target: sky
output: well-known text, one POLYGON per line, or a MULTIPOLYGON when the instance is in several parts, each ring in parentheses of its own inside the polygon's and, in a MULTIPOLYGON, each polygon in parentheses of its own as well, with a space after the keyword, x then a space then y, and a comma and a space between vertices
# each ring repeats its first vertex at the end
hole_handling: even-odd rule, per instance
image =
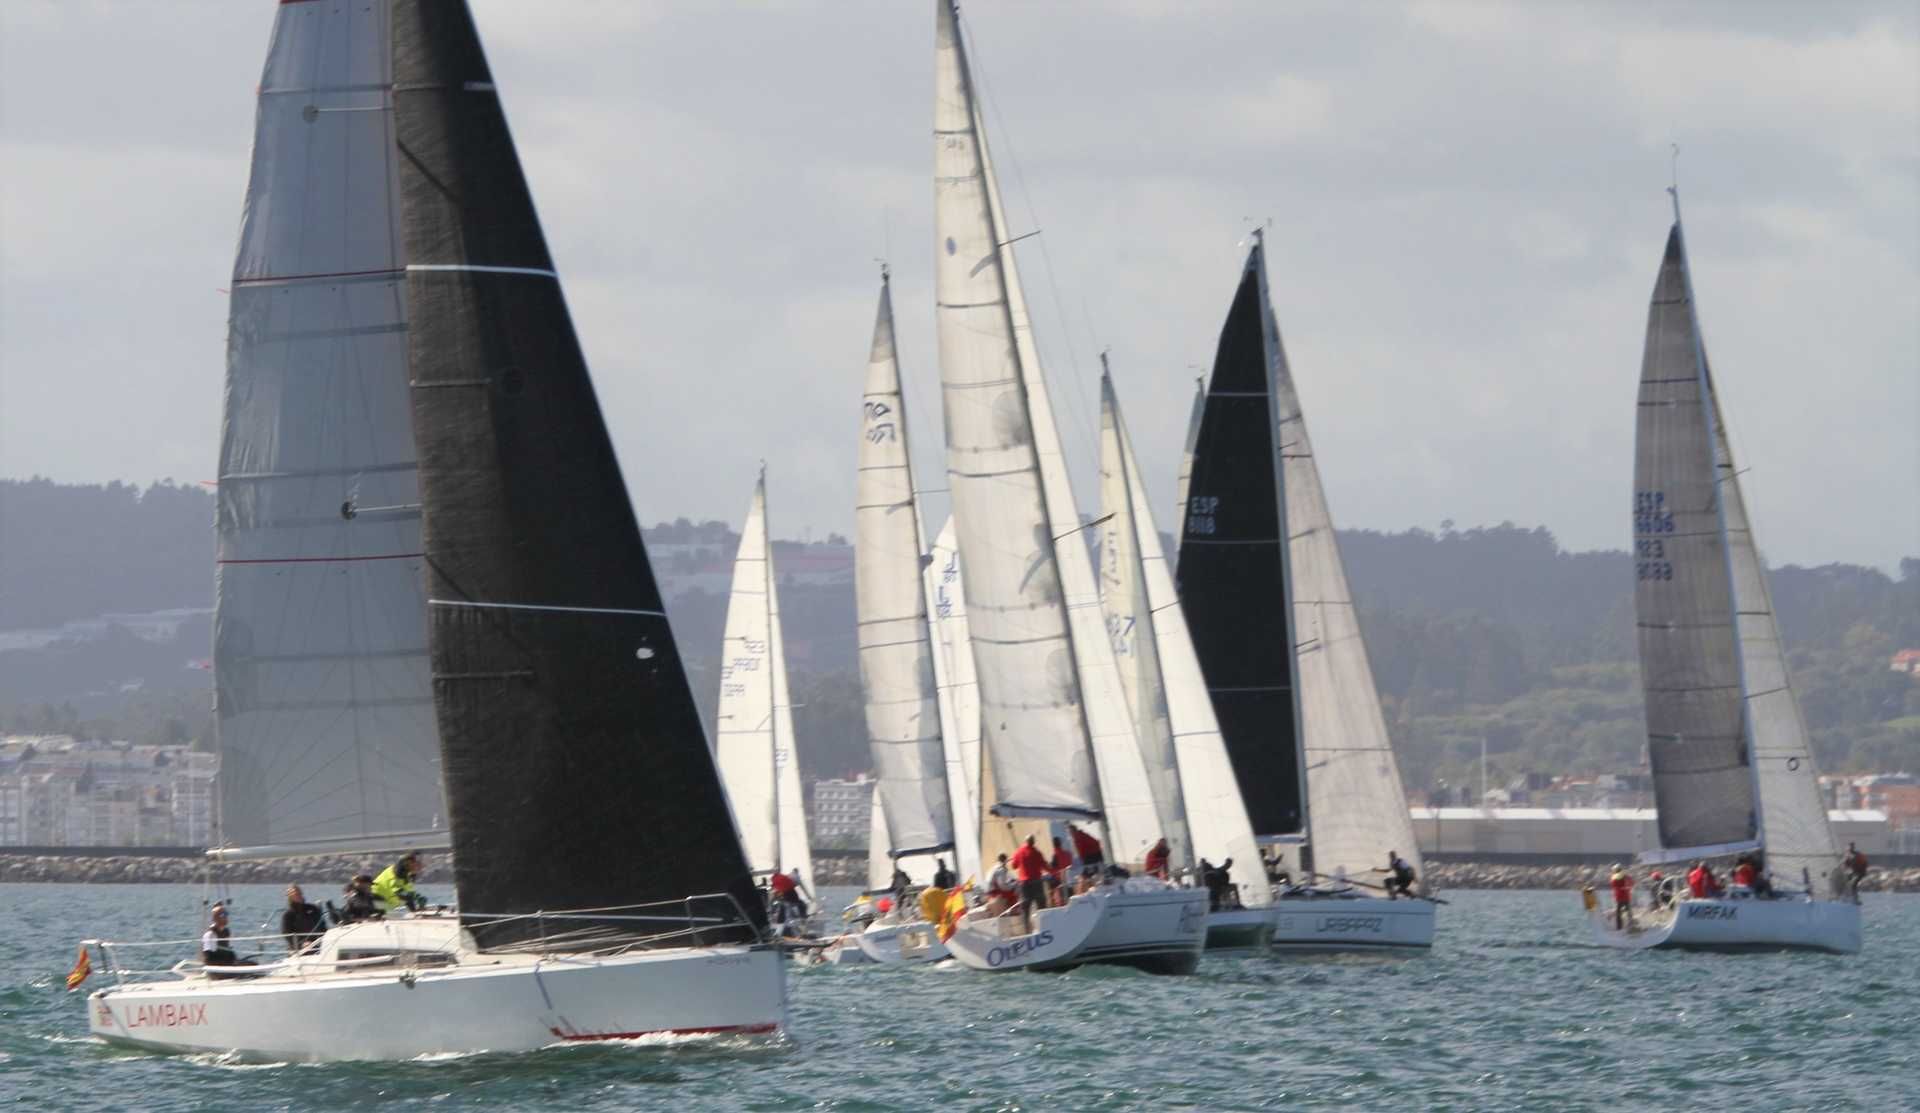
MULTIPOLYGON (((1110 348, 1118 390, 1158 507, 1169 508, 1195 379, 1208 368, 1252 226, 1267 222, 1272 296, 1337 522, 1345 529, 1544 524, 1571 550, 1628 545, 1634 403, 1649 298, 1669 221, 1674 143, 1702 323, 1759 537, 1770 563, 1895 565, 1920 551, 1920 7, 1910 3, 1452 4, 974 0, 963 6, 1012 227, 1022 270, 1083 510, 1096 504, 1097 352, 1110 348)), ((776 535, 850 533, 859 406, 881 258, 890 261, 920 482, 943 487, 932 292, 932 0, 472 2, 634 501, 643 520, 741 518, 764 458, 776 535)), ((225 349, 226 296, 273 0, 142 3, 18 0, 0 6, 0 475, 90 481, 213 478, 225 349)))

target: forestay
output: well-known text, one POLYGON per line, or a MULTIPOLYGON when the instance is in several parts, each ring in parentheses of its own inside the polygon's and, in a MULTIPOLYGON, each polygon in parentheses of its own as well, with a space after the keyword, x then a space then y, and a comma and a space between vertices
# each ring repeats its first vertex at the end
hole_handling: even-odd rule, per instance
MULTIPOLYGON (((406 249, 412 415, 420 457, 434 689, 454 839, 457 895, 466 926, 485 947, 537 942, 547 931, 537 918, 491 919, 558 909, 609 909, 724 889, 752 923, 704 937, 751 941, 764 929, 764 913, 739 846, 660 595, 476 30, 464 4, 395 0, 393 11, 393 111, 406 249)), ((604 930, 629 934, 632 924, 607 920, 604 930)))
POLYGON ((759 874, 800 870, 802 882, 812 891, 811 859, 799 773, 767 522, 765 473, 758 478, 741 534, 723 638, 720 692, 716 723, 716 759, 751 868, 759 874))
MULTIPOLYGON (((1124 518, 1136 539, 1143 609, 1135 628, 1146 626, 1155 645, 1161 691, 1178 766, 1183 818, 1192 845, 1191 857, 1219 865, 1232 861, 1246 870, 1260 863, 1260 855, 1184 617, 1124 419, 1110 385, 1103 392, 1111 402, 1112 422, 1103 422, 1103 441, 1109 427, 1119 470, 1127 479, 1126 500, 1110 503, 1117 519, 1124 518)), ((1243 901, 1250 906, 1267 905, 1272 897, 1270 886, 1259 884, 1241 887, 1243 901)))
POLYGON ((981 786, 980 739, 980 713, 977 682, 965 608, 963 580, 952 521, 949 517, 932 547, 924 578, 934 643, 934 663, 946 774, 954 825, 956 868, 962 879, 981 876, 978 825, 981 786))
POLYGON ((896 356, 889 285, 884 273, 863 398, 855 510, 856 611, 860 668, 869 745, 878 778, 876 800, 885 802, 887 845, 896 857, 952 849, 954 830, 943 752, 923 566, 924 544, 913 480, 905 409, 896 356))
POLYGON ((1669 238, 1651 302, 1639 391, 1633 514, 1636 580, 1635 603, 1648 740, 1662 845, 1674 856, 1726 853, 1755 846, 1758 829, 1754 779, 1748 762, 1731 571, 1716 476, 1715 444, 1705 367, 1686 273, 1682 231, 1677 219, 1669 238))
POLYGON ((374 836, 383 848, 444 840, 446 818, 430 681, 416 455, 408 401, 406 292, 395 178, 389 8, 386 3, 280 5, 259 90, 252 164, 231 289, 227 375, 218 479, 216 607, 214 661, 221 793, 217 842, 251 848, 374 836))

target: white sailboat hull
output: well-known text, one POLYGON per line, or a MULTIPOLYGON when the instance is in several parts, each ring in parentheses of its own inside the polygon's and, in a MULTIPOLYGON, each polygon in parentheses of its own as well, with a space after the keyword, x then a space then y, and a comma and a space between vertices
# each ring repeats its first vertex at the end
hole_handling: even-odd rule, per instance
POLYGON ((1272 945, 1277 950, 1303 952, 1368 952, 1427 949, 1433 944, 1435 904, 1425 899, 1391 899, 1369 896, 1317 895, 1313 896, 1281 896, 1268 911, 1274 922, 1272 945))
POLYGON ((390 965, 337 971, 317 962, 306 969, 282 969, 254 978, 208 978, 202 974, 161 982, 129 984, 95 991, 89 998, 89 1030, 108 1043, 159 1051, 233 1053, 247 1059, 280 1061, 395 1060, 433 1054, 524 1051, 560 1044, 660 1036, 769 1033, 785 1026, 784 972, 779 952, 766 947, 725 946, 651 951, 606 957, 465 952, 451 965, 403 970, 390 965))
POLYGON ((1133 966, 1153 973, 1186 974, 1196 970, 1205 939, 1207 896, 1203 890, 1183 889, 1148 879, 1130 879, 1072 897, 1065 908, 1042 909, 1034 914, 1033 932, 1022 935, 1019 916, 989 918, 978 912, 964 918, 947 945, 955 958, 970 968, 996 972, 1020 969, 1057 970, 1092 963, 1109 963, 1133 966))
POLYGON ((1205 948, 1209 950, 1263 948, 1271 944, 1275 925, 1275 917, 1271 908, 1232 908, 1208 912, 1206 920, 1205 948))
POLYGON ((889 965, 938 962, 951 956, 947 945, 939 939, 938 925, 925 921, 902 923, 877 923, 852 938, 858 950, 874 963, 889 965))
POLYGON ((1862 947, 1860 908, 1851 902, 1789 898, 1776 900, 1719 897, 1710 899, 1686 899, 1677 903, 1669 914, 1651 915, 1643 910, 1637 913, 1637 924, 1624 931, 1614 929, 1612 909, 1604 903, 1589 914, 1595 938, 1601 945, 1628 950, 1659 948, 1728 951, 1799 949, 1845 954, 1857 953, 1862 947))

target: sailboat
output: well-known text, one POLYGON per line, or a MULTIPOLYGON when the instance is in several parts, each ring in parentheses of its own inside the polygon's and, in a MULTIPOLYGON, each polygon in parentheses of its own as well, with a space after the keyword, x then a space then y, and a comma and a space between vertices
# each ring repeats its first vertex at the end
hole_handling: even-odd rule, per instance
POLYGON ((1750 853, 1760 861, 1773 898, 1742 890, 1711 898, 1684 898, 1643 915, 1628 930, 1615 930, 1609 912, 1593 909, 1593 931, 1603 944, 1627 948, 1669 947, 1724 950, 1789 947, 1853 954, 1863 945, 1859 907, 1847 884, 1818 784, 1805 722, 1791 685, 1769 588, 1700 330, 1676 189, 1673 193, 1674 218, 1652 296, 1637 407, 1634 524, 1639 653, 1661 849, 1641 854, 1641 861, 1664 864, 1750 853))
MULTIPOLYGON (((900 382, 888 275, 884 268, 863 398, 856 492, 856 611, 865 721, 877 778, 869 884, 874 890, 890 887, 893 871, 915 863, 922 884, 931 876, 936 855, 952 856, 956 843, 956 817, 972 805, 962 786, 949 785, 948 749, 938 694, 924 564, 926 547, 913 480, 904 398, 900 382)), ((912 907, 893 906, 853 938, 860 951, 876 962, 935 961, 948 955, 934 924, 912 907)))
MULTIPOLYGON (((362 126, 388 135, 374 166, 397 169, 403 287, 388 287, 381 301, 406 305, 405 366, 418 464, 432 685, 459 909, 334 926, 310 950, 251 965, 204 967, 192 961, 152 974, 191 943, 123 944, 89 940, 115 984, 89 995, 90 1031, 116 1045, 283 1060, 392 1059, 678 1033, 769 1031, 785 1023, 783 968, 771 948, 661 601, 473 22, 460 0, 392 0, 390 25, 385 5, 283 5, 262 97, 262 130, 362 126)), ((322 315, 284 320, 270 332, 291 345, 341 324, 322 315)))
MULTIPOLYGON (((1153 780, 1168 834, 1171 874, 1204 885, 1210 873, 1233 864, 1257 865, 1261 860, 1175 590, 1104 352, 1101 379, 1102 593, 1111 640, 1143 752, 1162 752, 1168 759, 1153 780)), ((1272 935, 1271 889, 1262 876, 1258 883, 1227 887, 1211 895, 1205 938, 1208 948, 1265 947, 1272 935)))
POLYGON ((1431 946, 1435 911, 1431 898, 1391 899, 1381 881, 1391 854, 1397 853, 1421 873, 1418 849, 1307 429, 1268 297, 1262 232, 1257 229, 1221 335, 1192 459, 1178 570, 1180 600, 1255 835, 1268 851, 1279 889, 1274 904, 1274 947, 1291 950, 1338 951, 1431 946))
POLYGON ((766 483, 763 465, 741 531, 725 627, 716 732, 716 760, 752 871, 759 877, 796 871, 806 895, 817 899, 798 762, 774 566, 768 534, 766 483))
MULTIPOLYGON (((1023 296, 954 4, 937 0, 935 156, 937 314, 949 477, 957 544, 964 563, 967 616, 976 669, 983 738, 981 773, 982 858, 1026 836, 1042 839, 1052 819, 1102 824, 1107 858, 1131 862, 1158 837, 1160 820, 1124 699, 1023 296)), ((1160 972, 1187 973, 1196 967, 1204 937, 1205 895, 1148 877, 1103 881, 1059 907, 1004 914, 989 904, 973 908, 960 920, 947 945, 962 965, 981 970, 1060 968, 1092 961, 1125 963, 1160 972)))

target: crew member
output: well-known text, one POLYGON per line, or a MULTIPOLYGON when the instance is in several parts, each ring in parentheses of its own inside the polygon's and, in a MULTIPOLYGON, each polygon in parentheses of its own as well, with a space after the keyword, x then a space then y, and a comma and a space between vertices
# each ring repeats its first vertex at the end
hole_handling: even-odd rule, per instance
POLYGON ((987 900, 990 915, 999 915, 1017 899, 1017 889, 1013 871, 1009 868, 1008 855, 1002 853, 998 855, 996 867, 989 876, 987 883, 987 900))
POLYGON ((203 965, 208 967, 237 965, 239 961, 230 944, 229 914, 223 904, 216 903, 212 906, 209 926, 203 934, 201 942, 201 960, 203 965))
POLYGON ((1736 862, 1731 878, 1733 886, 1737 889, 1746 889, 1749 893, 1753 892, 1757 872, 1751 857, 1743 854, 1736 862))
POLYGON ((372 890, 373 880, 371 875, 363 873, 354 876, 343 890, 344 909, 332 909, 335 923, 341 925, 382 917, 372 890))
POLYGON ((1048 884, 1052 903, 1057 906, 1064 906, 1067 900, 1068 872, 1072 868, 1073 859, 1072 855, 1061 838, 1055 835, 1052 839, 1053 849, 1049 864, 1048 884))
POLYGON ((1147 875, 1167 880, 1169 867, 1170 849, 1167 840, 1163 835, 1148 851, 1144 860, 1144 870, 1147 875))
POLYGON ((1019 896, 1023 920, 1024 934, 1032 933, 1032 916, 1035 909, 1045 906, 1047 900, 1045 878, 1047 871, 1047 859, 1037 848, 1035 836, 1029 835, 1022 846, 1015 852, 1010 863, 1019 880, 1019 896))
POLYGON ((1229 858, 1216 867, 1204 859, 1200 860, 1198 868, 1202 883, 1208 891, 1211 909, 1217 911, 1237 905, 1237 893, 1230 880, 1230 868, 1233 860, 1229 858))
POLYGON ((774 872, 769 879, 770 890, 783 920, 804 919, 810 910, 800 892, 799 872, 796 866, 790 873, 774 872))
POLYGON ((947 865, 942 857, 937 862, 937 867, 932 878, 932 887, 945 891, 953 889, 957 883, 957 876, 947 865))
POLYGON ((897 863, 890 882, 890 889, 895 907, 903 910, 907 907, 906 898, 912 884, 910 877, 897 863))
POLYGON ((1869 865, 1867 857, 1853 842, 1849 842, 1847 852, 1843 858, 1843 864, 1850 878, 1853 893, 1857 898, 1860 885, 1868 871, 1869 865))
POLYGON ((1101 873, 1104 862, 1104 854, 1101 842, 1095 837, 1070 822, 1067 828, 1074 852, 1081 865, 1080 872, 1082 891, 1096 883, 1101 873))
POLYGON ((1390 850, 1387 883, 1387 892, 1390 899, 1397 899, 1396 894, 1410 899, 1414 897, 1411 887, 1415 880, 1415 870, 1394 850, 1390 850))
POLYGON ((1632 921, 1632 897, 1634 882, 1633 876, 1617 863, 1613 865, 1609 881, 1615 903, 1614 915, 1616 930, 1624 930, 1632 921))
POLYGON ((317 943, 326 925, 325 914, 316 906, 305 901, 299 885, 289 885, 285 891, 287 906, 281 916, 281 933, 290 954, 298 954, 311 948, 317 943))
POLYGON ((377 909, 385 915, 391 915, 400 910, 420 911, 427 907, 427 903, 414 886, 414 880, 425 866, 419 852, 410 851, 374 878, 372 889, 377 909))

